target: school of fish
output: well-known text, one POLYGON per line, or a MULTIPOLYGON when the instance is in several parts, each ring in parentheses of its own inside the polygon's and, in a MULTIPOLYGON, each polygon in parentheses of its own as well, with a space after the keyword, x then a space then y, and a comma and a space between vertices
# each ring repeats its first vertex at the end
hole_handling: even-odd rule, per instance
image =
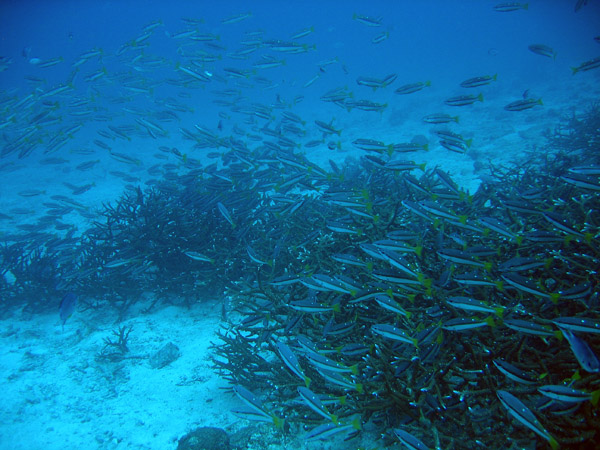
MULTIPOLYGON (((248 32, 237 50, 228 50, 217 35, 205 32, 200 19, 185 18, 181 31, 166 30, 161 21, 152 22, 112 54, 95 47, 71 62, 59 57, 29 62, 39 69, 71 64, 69 78, 49 87, 43 78, 29 77, 31 93, 19 96, 8 88, 0 92, 1 170, 8 171, 17 162, 42 154, 40 164, 90 172, 107 158, 124 168, 109 174, 128 183, 119 199, 94 210, 75 198, 95 188, 95 182, 76 185, 65 182, 72 195, 51 195, 36 187, 18 193, 23 199, 39 199, 45 213, 35 222, 17 219, 32 212, 26 208, 0 212, 2 222, 17 223, 15 233, 3 233, 0 251, 2 309, 25 303, 32 310, 45 310, 52 299, 61 299, 60 316, 63 327, 77 308, 117 308, 121 318, 148 291, 159 301, 192 303, 223 294, 223 326, 213 342, 213 367, 231 383, 231 392, 244 404, 233 413, 246 420, 266 423, 310 441, 374 436, 375 449, 399 443, 406 448, 526 448, 539 444, 556 449, 600 446, 598 404, 600 396, 600 307, 598 290, 600 213, 600 105, 560 124, 546 139, 546 148, 525 167, 491 167, 490 179, 476 192, 465 192, 442 165, 416 163, 404 154, 428 151, 430 142, 387 143, 368 136, 351 142, 362 157, 324 168, 308 160, 301 148, 339 151, 342 130, 332 121, 301 116, 293 111, 303 96, 262 103, 253 100, 253 92, 278 89, 267 73, 298 54, 319 51, 311 41, 312 27, 294 31, 286 38, 271 38, 262 31, 248 32), (189 91, 211 89, 219 127, 180 126, 181 117, 193 114, 189 91), (120 150, 149 139, 158 150, 152 167, 135 151, 120 150), (152 53, 158 39, 175 43, 177 56, 172 61, 152 53), (72 146, 77 135, 93 126, 97 134, 88 147, 72 146), (168 143, 174 132, 190 145, 183 151, 168 143), (154 93, 166 83, 179 94, 167 98, 154 93), (71 223, 74 214, 90 225, 83 231, 71 223), (221 122, 234 123, 231 134, 221 132, 221 122), (118 118, 105 103, 121 108, 118 118), (72 164, 72 154, 87 160, 72 164), (149 108, 138 107, 141 98, 149 108)), ((356 75, 361 99, 346 85, 321 93, 319 98, 351 114, 356 110, 382 114, 388 104, 368 98, 367 91, 390 90, 402 97, 429 88, 431 80, 396 85, 397 73, 381 77, 356 75)), ((422 119, 443 149, 467 154, 473 142, 450 128, 460 117, 434 109, 422 119)), ((479 74, 460 83, 466 94, 441 98, 439 103, 455 110, 485 101, 479 87, 494 85, 500 74, 479 74)), ((381 18, 355 14, 351 19, 374 29, 373 46, 390 38, 381 18)), ((516 113, 544 106, 541 97, 506 101, 504 109, 516 113)), ((337 59, 322 60, 313 78, 302 82, 304 89, 317 84, 337 59)), ((498 13, 525 13, 529 5, 510 1, 493 6, 498 13)), ((554 49, 536 42, 527 48, 536 55, 557 59, 554 49)), ((600 57, 573 67, 573 76, 600 67, 600 57)), ((251 12, 222 19, 224 27, 252 19, 251 12)), ((0 57, 0 71, 11 71, 11 60, 0 57)))

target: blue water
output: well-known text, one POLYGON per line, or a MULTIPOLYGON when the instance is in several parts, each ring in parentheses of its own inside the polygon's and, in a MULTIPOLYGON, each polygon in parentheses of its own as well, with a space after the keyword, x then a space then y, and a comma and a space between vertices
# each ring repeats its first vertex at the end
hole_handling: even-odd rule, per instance
MULTIPOLYGON (((221 136, 235 135, 254 148, 262 126, 275 127, 283 109, 302 117, 306 134, 294 137, 297 151, 328 170, 330 160, 339 164, 365 155, 351 144, 357 137, 392 142, 409 142, 416 136, 426 136, 431 152, 417 152, 406 157, 448 170, 472 195, 489 174, 476 168, 491 160, 503 163, 519 160, 523 152, 543 145, 542 132, 553 129, 561 118, 584 110, 600 96, 600 68, 573 74, 571 69, 600 56, 600 2, 592 0, 575 13, 575 0, 527 1, 528 8, 499 13, 492 7, 501 2, 476 0, 350 1, 150 1, 4 0, 0 2, 0 147, 3 153, 0 162, 0 240, 10 240, 43 217, 50 195, 71 196, 93 211, 119 198, 126 189, 153 182, 155 176, 147 170, 161 162, 154 157, 163 145, 203 164, 213 163, 209 151, 226 152, 226 148, 194 149, 181 130, 202 126, 221 136), (464 155, 453 154, 440 147, 420 118, 433 112, 461 115, 460 124, 447 125, 473 140, 473 147, 464 155), (236 55, 248 39, 292 41, 292 35, 310 27, 315 30, 293 42, 306 45, 299 54, 280 53, 262 45, 243 59, 236 55), (350 111, 320 99, 327 91, 338 88, 346 88, 356 98, 384 104, 383 112, 350 111), (217 102, 233 98, 244 105, 268 105, 274 120, 251 118, 217 102), (485 100, 466 107, 448 107, 443 102, 452 96, 482 93, 485 100), (390 86, 375 91, 356 82, 359 77, 383 78, 394 73, 398 79, 390 86), (505 104, 525 98, 541 98, 544 104, 522 112, 504 111, 505 104), (314 120, 330 124, 342 134, 327 137, 318 148, 305 148, 307 141, 324 139, 314 120), (497 80, 479 89, 464 89, 458 85, 470 77, 497 75, 497 80), (400 85, 428 81, 432 86, 406 96, 393 93, 400 85), (172 37, 188 30, 219 37, 208 42, 172 37), (527 46, 541 43, 554 49, 555 59, 532 53, 527 46), (104 139, 99 133, 110 125, 122 129, 125 138, 104 139), (280 67, 256 69, 253 64, 269 61, 264 56, 286 61, 280 67), (207 82, 198 83, 178 69, 182 66, 209 77, 207 82), (368 26, 355 18, 356 14, 382 20, 380 26, 368 26), (139 162, 134 165, 116 161, 109 152, 124 154, 139 162), (166 133, 151 133, 139 119, 158 124, 166 133), (140 46, 135 44, 152 22, 157 24, 140 46), (232 24, 223 21, 245 12, 249 17, 232 24), (90 185, 84 193, 74 195, 72 186, 90 185), (81 55, 98 49, 102 52, 81 62, 81 55), (115 170, 128 172, 133 182, 114 175, 115 170), (78 169, 79 163, 97 161, 90 170, 78 169), (60 57, 58 64, 43 68, 39 64, 60 57), (238 90, 240 97, 222 96, 224 90, 238 90), (195 65, 191 62, 204 56, 215 60, 195 65), (235 78, 226 71, 233 68, 246 74, 235 78), (54 96, 47 93, 63 86, 65 91, 54 96), (110 152, 98 145, 96 139, 111 146, 110 152), (46 163, 49 158, 63 158, 63 163, 46 163), (176 111, 165 106, 168 102, 184 109, 176 111), (49 147, 58 139, 62 144, 56 149, 49 147), (197 19, 195 26, 181 19, 197 19), (37 114, 49 114, 38 123, 37 114)), ((83 235, 95 219, 72 212, 60 220, 76 228, 75 236, 83 235)), ((169 163, 180 164, 182 160, 170 155, 169 163)))

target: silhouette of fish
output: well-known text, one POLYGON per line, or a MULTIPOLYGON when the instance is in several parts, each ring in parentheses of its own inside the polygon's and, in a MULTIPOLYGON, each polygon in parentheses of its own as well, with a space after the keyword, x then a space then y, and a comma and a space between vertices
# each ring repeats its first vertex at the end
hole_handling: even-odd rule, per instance
POLYGON ((77 304, 77 297, 74 293, 68 292, 70 293, 65 294, 62 299, 60 304, 59 311, 60 318, 62 322, 63 329, 64 331, 64 326, 68 318, 71 316, 75 309, 77 304))

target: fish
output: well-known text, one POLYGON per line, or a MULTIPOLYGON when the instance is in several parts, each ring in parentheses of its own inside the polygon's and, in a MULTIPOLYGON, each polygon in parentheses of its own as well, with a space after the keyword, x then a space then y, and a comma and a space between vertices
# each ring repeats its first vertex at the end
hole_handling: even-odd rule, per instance
POLYGON ((359 14, 354 13, 356 14, 353 14, 353 19, 370 27, 378 27, 382 25, 383 18, 379 17, 372 17, 359 14))
POLYGON ((317 395, 306 387, 300 386, 297 389, 298 393, 303 401, 308 406, 314 411, 326 419, 331 420, 331 422, 337 425, 339 422, 337 416, 334 414, 330 413, 317 395))
POLYGON ((196 261, 198 261, 214 263, 214 259, 195 251, 187 250, 189 251, 184 251, 184 254, 190 258, 196 261))
POLYGON ((472 144, 472 139, 464 139, 462 135, 456 133, 449 130, 436 130, 432 133, 444 141, 453 143, 458 144, 463 147, 470 147, 472 144))
POLYGON ((404 446, 411 450, 430 450, 430 448, 428 447, 420 440, 404 430, 397 428, 392 430, 396 436, 404 446))
POLYGON ((572 351, 580 365, 585 371, 592 373, 600 373, 600 361, 591 348, 586 342, 578 337, 568 328, 561 329, 562 334, 568 342, 572 351))
POLYGON ((391 340, 413 345, 413 346, 417 347, 418 343, 416 339, 411 337, 403 330, 396 327, 392 325, 386 324, 376 324, 371 326, 371 331, 374 333, 384 337, 391 340))
POLYGON ((305 353, 305 356, 308 360, 315 368, 326 371, 332 372, 347 373, 351 373, 355 375, 358 373, 358 369, 357 365, 346 366, 323 355, 313 350, 308 349, 310 350, 305 353))
POLYGON ((77 305, 78 299, 77 295, 71 292, 64 295, 60 303, 59 308, 59 314, 63 329, 64 331, 64 326, 68 318, 70 318, 75 310, 77 305))
POLYGON ((47 194, 45 190, 33 189, 29 189, 27 190, 19 191, 18 194, 19 195, 23 197, 33 197, 47 194))
POLYGON ((546 261, 528 257, 515 257, 503 262, 498 265, 498 270, 502 272, 515 272, 526 271, 546 266, 549 263, 546 261))
POLYGON ((488 305, 482 301, 477 300, 470 297, 460 296, 447 297, 446 302, 453 307, 467 311, 479 312, 492 313, 497 315, 501 317, 503 315, 505 308, 503 307, 496 307, 488 305))
POLYGON ((460 317, 453 319, 448 320, 443 323, 442 328, 446 330, 451 331, 461 332, 468 331, 478 328, 489 326, 493 327, 495 324, 491 316, 485 319, 481 319, 472 317, 460 317))
POLYGON ((398 74, 390 74, 384 78, 380 79, 368 77, 361 77, 357 78, 356 83, 361 86, 371 87, 374 91, 381 88, 385 88, 396 80, 398 74))
POLYGON ((231 215, 226 207, 220 202, 218 202, 217 205, 219 211, 225 220, 230 223, 233 228, 235 228, 235 224, 231 215))
POLYGON ((442 248, 436 252, 440 257, 446 260, 459 264, 469 265, 477 267, 485 268, 487 271, 491 271, 492 267, 492 264, 488 262, 482 262, 476 259, 473 255, 466 251, 450 248, 442 248))
POLYGON ((282 429, 284 425, 284 420, 278 417, 273 413, 267 410, 256 396, 256 395, 241 385, 233 386, 233 391, 240 400, 246 404, 249 409, 247 410, 238 410, 237 413, 241 416, 250 420, 255 420, 262 421, 274 424, 278 429, 282 429))
POLYGON ((457 153, 462 154, 466 153, 469 149, 467 146, 462 143, 456 142, 451 141, 441 140, 440 145, 450 151, 457 153))
POLYGON ((290 370, 294 374, 300 378, 305 384, 308 389, 311 379, 305 375, 303 370, 296 356, 290 347, 284 343, 279 341, 275 343, 278 352, 281 358, 284 363, 290 370))
POLYGON ((471 88, 478 87, 490 84, 492 82, 497 80, 497 74, 492 75, 487 75, 475 77, 467 79, 460 83, 460 86, 464 88, 471 88))
POLYGON ((481 94, 475 95, 470 94, 468 95, 462 95, 451 97, 445 100, 444 103, 449 106, 465 106, 470 105, 478 101, 483 103, 484 99, 483 94, 479 93, 481 94))
POLYGON ((568 173, 570 174, 565 174, 560 177, 561 180, 578 187, 584 189, 595 191, 600 191, 600 181, 597 176, 591 176, 575 173, 568 173))
POLYGON ((390 160, 382 167, 388 170, 397 171, 410 171, 415 169, 419 169, 424 172, 427 163, 422 163, 418 164, 413 161, 395 160, 390 160))
POLYGON ((431 81, 427 80, 428 81, 411 83, 403 85, 394 91, 396 94, 403 95, 414 93, 419 91, 427 87, 431 86, 431 81))
POLYGON ((314 26, 310 26, 302 29, 294 33, 291 37, 292 40, 294 40, 302 38, 307 36, 314 32, 315 30, 314 26))
POLYGON ((401 305, 388 295, 382 294, 378 294, 375 296, 375 300, 382 308, 405 317, 409 319, 412 314, 410 311, 406 311, 401 305))
POLYGON ((345 433, 360 430, 361 426, 357 418, 348 424, 341 424, 333 422, 328 422, 320 425, 314 428, 307 433, 304 438, 308 442, 316 440, 324 440, 341 433, 345 433))
POLYGON ((436 114, 430 114, 422 118, 423 122, 433 124, 443 124, 452 122, 459 123, 459 116, 453 116, 449 114, 441 113, 436 114))
POLYGON ((36 67, 43 68, 51 67, 61 63, 65 60, 64 59, 61 55, 61 57, 53 58, 46 60, 38 60, 35 58, 30 59, 30 63, 34 64, 36 67))
POLYGON ((356 147, 362 150, 375 152, 380 153, 390 153, 393 149, 393 145, 371 139, 358 138, 351 143, 356 147))
POLYGON ((509 12, 516 11, 521 9, 526 10, 528 9, 528 3, 508 2, 504 3, 501 3, 494 6, 493 9, 498 12, 509 12))
MULTIPOLYGON (((359 394, 363 393, 363 385, 352 381, 343 375, 337 372, 332 372, 318 368, 316 369, 322 377, 327 381, 333 384, 346 390, 353 390, 359 393, 359 394)), ((363 354, 368 352, 369 348, 366 349, 360 348, 359 351, 350 351, 345 345, 346 349, 341 349, 340 352, 345 355, 358 354, 363 354)))
POLYGON ((498 359, 494 359, 493 362, 497 369, 505 375, 510 379, 518 383, 528 385, 534 385, 538 383, 537 379, 531 376, 526 372, 503 360, 498 359))
POLYGON ((376 36, 372 38, 371 42, 374 44, 378 44, 388 39, 390 35, 389 31, 385 31, 387 32, 383 32, 376 36))
MULTIPOLYGON (((339 304, 329 305, 319 303, 311 299, 304 300, 294 300, 287 305, 292 309, 306 313, 324 313, 332 311, 339 312, 339 304)), ((311 283, 309 279, 300 279, 300 282, 311 289, 316 290, 327 292, 330 289, 322 288, 321 286, 311 283)))
POLYGON ((222 19, 221 22, 223 24, 231 24, 238 23, 242 21, 246 20, 252 17, 254 15, 250 12, 245 12, 247 13, 242 13, 238 14, 222 19))
POLYGON ((556 325, 562 330, 567 329, 573 332, 587 333, 596 334, 600 334, 600 320, 593 319, 584 317, 570 317, 562 316, 551 321, 556 325))
POLYGON ((375 102, 368 100, 353 100, 347 99, 344 104, 344 105, 349 112, 352 108, 356 108, 365 111, 379 112, 381 113, 387 108, 388 104, 386 103, 381 103, 375 102))
POLYGON ((535 295, 540 297, 545 298, 556 300, 558 298, 558 294, 549 293, 542 289, 539 284, 535 281, 529 278, 523 276, 517 273, 511 272, 507 272, 501 275, 502 279, 515 288, 520 291, 535 295))
POLYGON ((339 135, 337 136, 341 135, 342 130, 337 130, 332 126, 332 122, 328 124, 319 120, 315 120, 315 123, 320 131, 325 135, 334 134, 339 135))
POLYGON ((520 319, 507 318, 503 320, 503 324, 509 328, 522 333, 544 337, 552 336, 556 336, 556 334, 551 327, 536 323, 527 321, 520 319))
POLYGON ((534 107, 540 105, 544 105, 541 98, 536 99, 534 98, 528 98, 526 99, 518 100, 508 104, 503 108, 507 111, 523 111, 534 107))
POLYGON ((577 230, 570 222, 569 218, 565 217, 558 213, 553 211, 544 211, 541 216, 545 219, 557 229, 562 232, 572 236, 581 237, 581 238, 585 237, 584 233, 577 230))
POLYGON ((593 406, 597 405, 600 398, 600 389, 592 392, 588 392, 562 385, 545 385, 538 388, 538 392, 547 397, 559 401, 569 403, 580 403, 589 400, 593 406))
POLYGON ((600 57, 598 57, 591 60, 589 60, 580 64, 579 66, 571 68, 572 72, 573 75, 577 73, 582 71, 586 71, 594 69, 600 67, 600 57))
POLYGON ((532 412, 523 402, 507 391, 499 390, 495 392, 501 403, 510 415, 520 423, 550 443, 553 450, 558 450, 559 446, 558 442, 541 424, 532 412))
POLYGON ((532 44, 528 46, 528 47, 531 52, 554 59, 555 61, 556 57, 556 52, 550 47, 546 45, 542 44, 532 44))

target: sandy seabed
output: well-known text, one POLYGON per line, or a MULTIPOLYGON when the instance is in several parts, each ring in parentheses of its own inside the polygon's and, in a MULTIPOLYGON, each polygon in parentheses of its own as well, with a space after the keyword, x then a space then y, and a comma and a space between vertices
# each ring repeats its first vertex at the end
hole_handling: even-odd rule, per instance
POLYGON ((4 380, 3 399, 0 408, 0 447, 14 450, 82 448, 141 449, 176 448, 178 438, 197 426, 229 427, 241 421, 230 413, 231 408, 239 405, 238 399, 223 390, 228 384, 211 369, 210 347, 220 323, 220 303, 199 303, 190 309, 174 306, 159 307, 146 315, 141 311, 150 304, 134 304, 129 318, 120 324, 115 323, 116 311, 76 311, 62 330, 58 314, 32 315, 23 312, 0 322, 0 376, 4 380), (116 339, 113 333, 120 326, 132 326, 128 342, 129 350, 121 361, 98 358, 107 338, 116 339), (180 357, 165 367, 158 369, 150 367, 149 356, 171 341, 179 348, 180 357))

